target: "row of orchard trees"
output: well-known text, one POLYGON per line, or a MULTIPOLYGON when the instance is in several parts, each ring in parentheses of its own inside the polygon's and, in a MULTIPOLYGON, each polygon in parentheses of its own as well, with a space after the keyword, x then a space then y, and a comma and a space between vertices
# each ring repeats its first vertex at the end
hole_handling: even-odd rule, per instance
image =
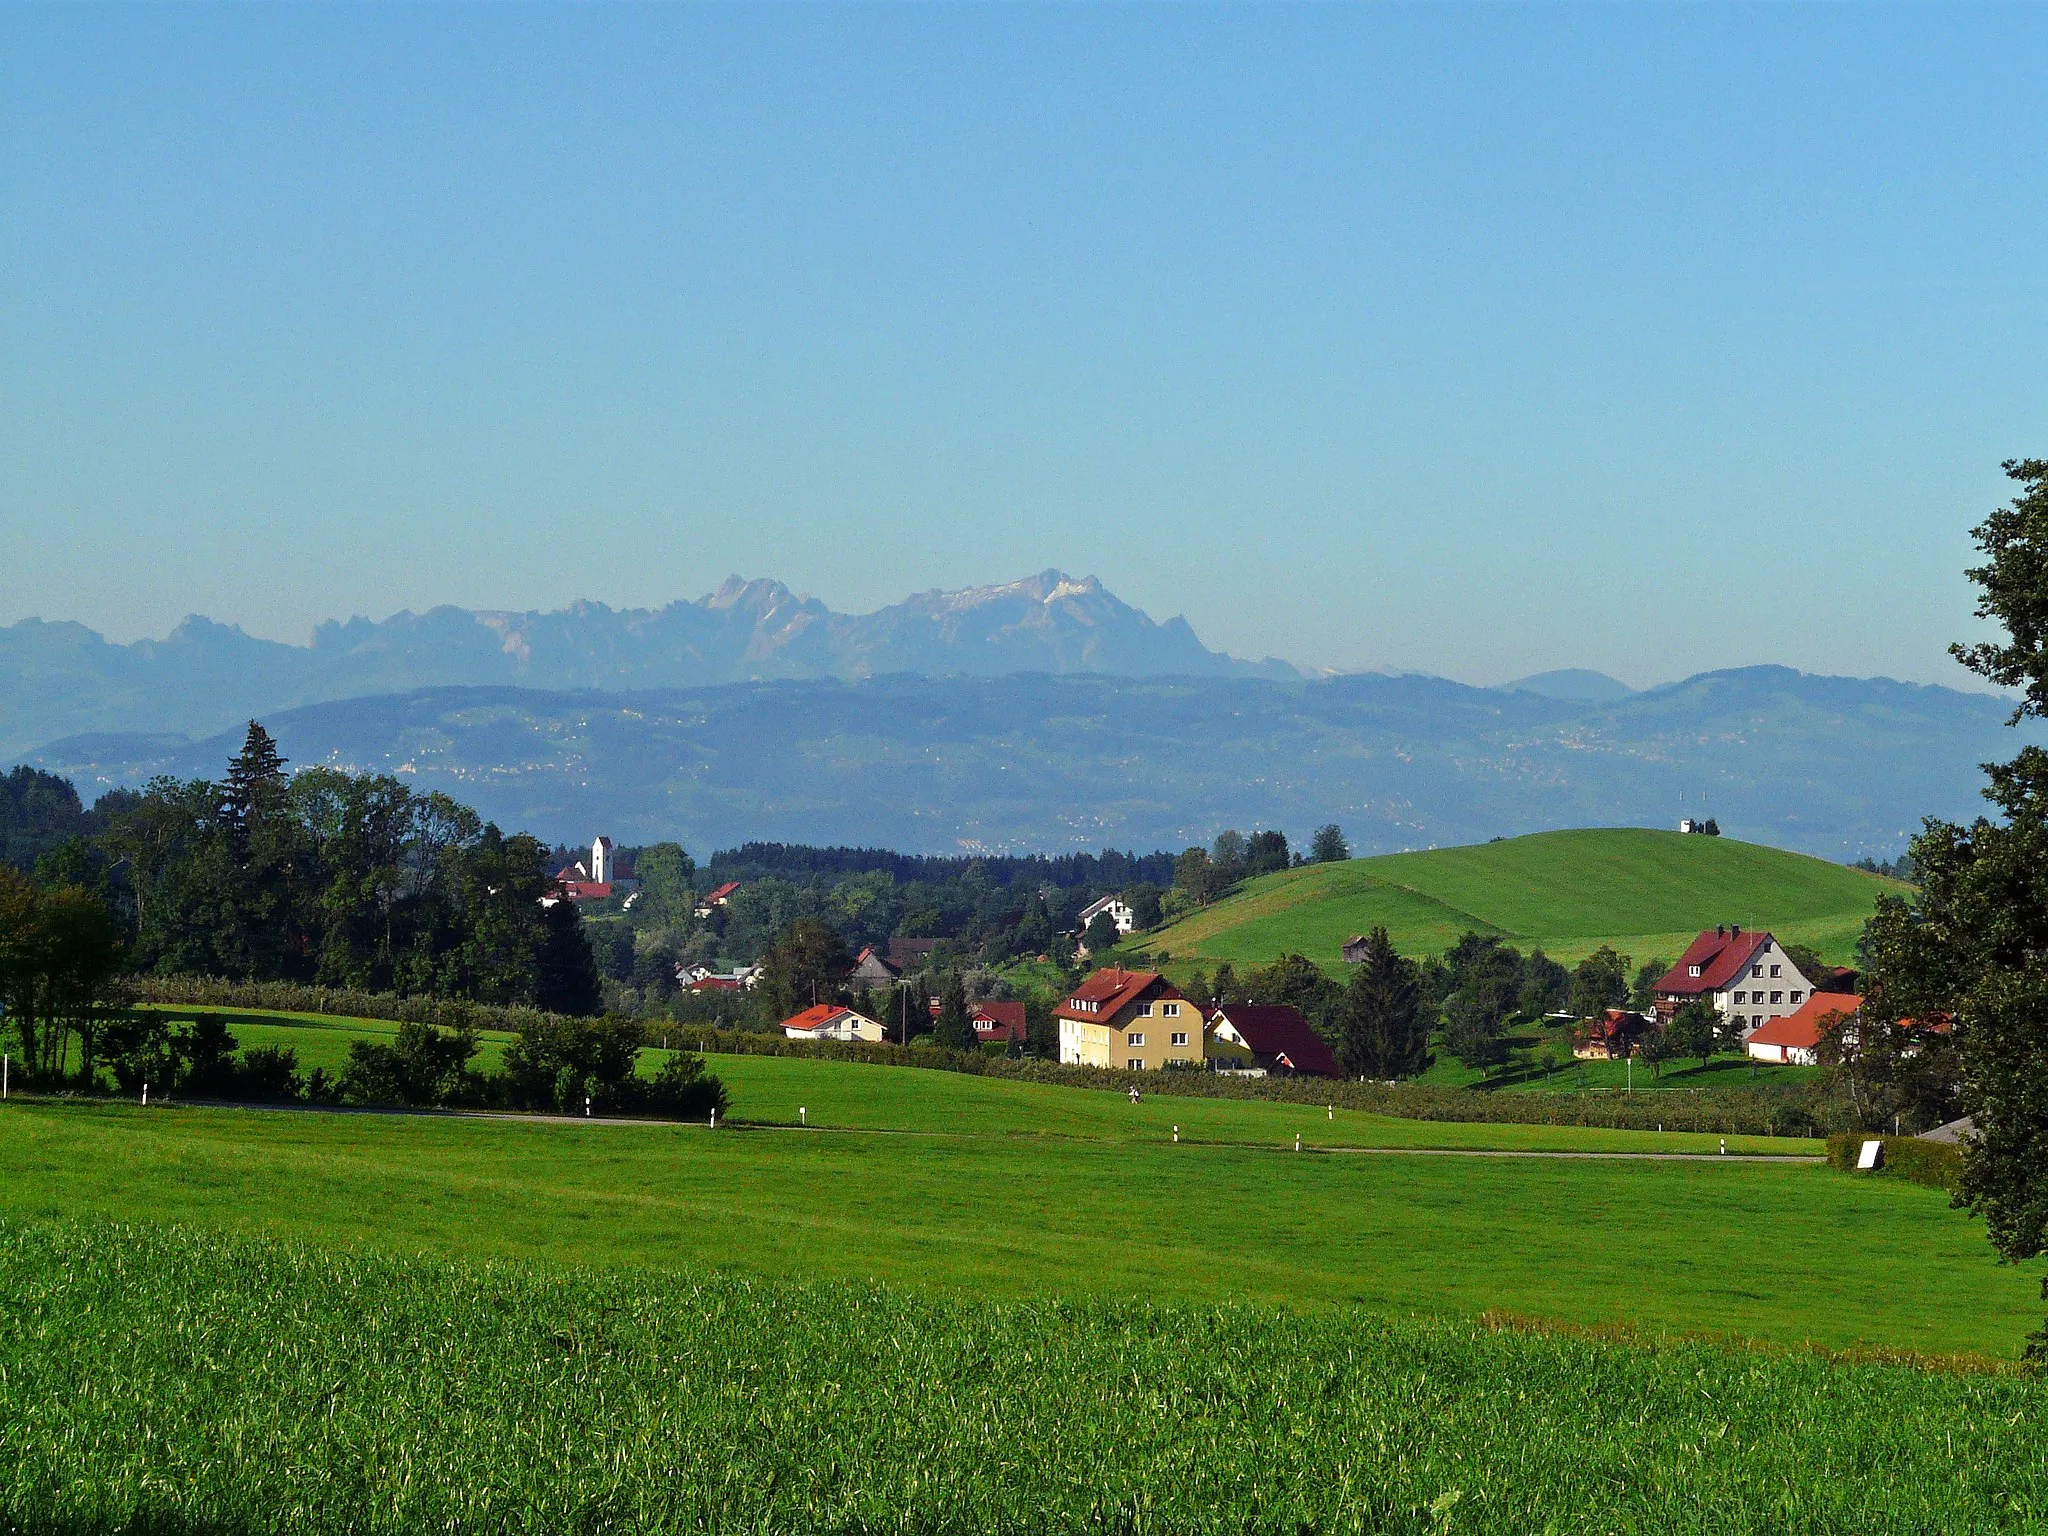
POLYGON ((528 835, 507 836, 444 794, 418 794, 395 778, 311 767, 288 776, 275 744, 261 725, 253 722, 222 783, 158 779, 112 812, 98 846, 132 905, 134 967, 158 972, 300 982, 538 1006, 562 1014, 588 1014, 599 1002, 595 964, 573 903, 541 904, 551 880, 547 849, 528 835))
POLYGON ((8 866, 0 866, 0 1004, 15 1037, 9 1044, 25 1078, 55 1080, 78 1048, 88 1059, 108 1023, 118 1012, 118 979, 124 948, 121 926, 104 901, 77 886, 39 887, 8 866))

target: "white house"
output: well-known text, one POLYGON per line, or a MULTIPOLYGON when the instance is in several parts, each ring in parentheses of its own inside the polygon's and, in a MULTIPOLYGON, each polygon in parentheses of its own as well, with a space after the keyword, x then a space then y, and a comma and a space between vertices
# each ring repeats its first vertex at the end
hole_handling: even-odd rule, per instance
POLYGON ((1119 935, 1128 935, 1135 927, 1135 910, 1119 896, 1112 895, 1103 897, 1083 908, 1077 918, 1077 931, 1084 933, 1092 920, 1099 914, 1107 913, 1111 918, 1119 935))
POLYGON ((884 1039, 883 1028, 878 1022, 851 1009, 828 1004, 818 1004, 782 1022, 786 1037, 794 1039, 881 1043, 884 1039))
POLYGON ((1811 980, 1804 976, 1768 931, 1744 931, 1739 925, 1723 925, 1700 934, 1677 963, 1653 987, 1659 1019, 1666 1024, 1684 1004, 1703 998, 1747 1036, 1772 1019, 1789 1016, 1808 1002, 1814 990, 1811 980))

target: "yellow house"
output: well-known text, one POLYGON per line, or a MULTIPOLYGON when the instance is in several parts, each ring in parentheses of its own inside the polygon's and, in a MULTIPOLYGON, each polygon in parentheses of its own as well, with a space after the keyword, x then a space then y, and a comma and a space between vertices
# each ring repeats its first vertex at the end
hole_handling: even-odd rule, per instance
POLYGON ((1200 1007, 1183 996, 1159 973, 1102 969, 1091 974, 1052 1012, 1060 1030, 1060 1059, 1063 1063, 1142 1071, 1159 1070, 1173 1063, 1202 1064, 1204 1035, 1200 1007))

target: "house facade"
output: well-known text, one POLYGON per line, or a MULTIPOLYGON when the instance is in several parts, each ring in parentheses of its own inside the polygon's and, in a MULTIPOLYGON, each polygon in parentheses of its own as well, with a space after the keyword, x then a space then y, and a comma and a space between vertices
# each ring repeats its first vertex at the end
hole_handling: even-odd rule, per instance
POLYGON ((871 946, 862 949, 847 979, 849 987, 873 990, 886 990, 894 988, 901 980, 902 970, 893 964, 880 952, 871 946))
POLYGON ((1655 985, 1653 992, 1659 1023, 1667 1024, 1678 1009, 1697 999, 1705 999, 1746 1037, 1772 1020, 1792 1015, 1809 1001, 1815 988, 1767 931, 1745 931, 1738 925, 1723 925, 1700 934, 1676 964, 1655 985))
POLYGON ((985 1001, 971 1006, 969 1016, 978 1042, 986 1044, 1023 1043, 1026 1038, 1026 1007, 1022 1001, 985 1001))
POLYGON ((1286 1005, 1223 1004, 1212 1010, 1206 1019, 1209 1062, 1216 1070, 1251 1075, 1299 1075, 1337 1078, 1344 1075, 1332 1051, 1296 1008, 1286 1005))
POLYGON ((1768 1021, 1745 1040, 1745 1053, 1754 1060, 1779 1064, 1817 1065, 1820 1040, 1839 1018, 1856 1015, 1864 999, 1854 994, 1823 992, 1812 994, 1802 1007, 1790 1015, 1768 1021))
POLYGON ((1106 969, 1095 971, 1052 1011, 1060 1032, 1060 1059, 1063 1063, 1138 1071, 1162 1070, 1170 1064, 1201 1064, 1204 1060, 1204 1026, 1199 1006, 1184 997, 1159 973, 1106 969))
POLYGON ((1084 934, 1090 922, 1098 915, 1106 913, 1110 916, 1119 935, 1129 935, 1135 928, 1135 913, 1131 905, 1119 896, 1111 895, 1100 898, 1084 907, 1078 915, 1076 922, 1076 932, 1084 934))
POLYGON ((786 1037, 790 1039, 882 1043, 884 1036, 881 1024, 852 1009, 828 1004, 818 1004, 784 1020, 782 1024, 786 1037))

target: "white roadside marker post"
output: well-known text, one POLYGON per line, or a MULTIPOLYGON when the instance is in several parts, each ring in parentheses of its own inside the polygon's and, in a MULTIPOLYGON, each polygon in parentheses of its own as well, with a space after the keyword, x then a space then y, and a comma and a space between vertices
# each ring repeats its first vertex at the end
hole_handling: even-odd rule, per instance
POLYGON ((1727 1155, 1726 1137, 1721 1137, 1719 1144, 1719 1151, 1720 1155, 1727 1155))
POLYGON ((1332 1122, 1334 1119, 1334 1106, 1330 1105, 1328 1108, 1328 1114, 1327 1118, 1332 1122))
POLYGON ((1301 1134, 1297 1132, 1295 1140, 1295 1150, 1298 1154, 1302 1149, 1302 1139, 1301 1134))
POLYGON ((807 1128, 807 1106, 800 1106, 800 1124, 807 1128))
POLYGON ((716 1120, 717 1112, 714 1105, 710 1111, 710 1129, 715 1131, 717 1122, 716 1120))
POLYGON ((1173 1125, 1173 1143, 1178 1144, 1180 1138, 1178 1125, 1173 1125))
POLYGON ((142 1084, 141 1101, 141 1105, 147 1108, 148 1100, 148 1085, 146 1081, 142 1084))

